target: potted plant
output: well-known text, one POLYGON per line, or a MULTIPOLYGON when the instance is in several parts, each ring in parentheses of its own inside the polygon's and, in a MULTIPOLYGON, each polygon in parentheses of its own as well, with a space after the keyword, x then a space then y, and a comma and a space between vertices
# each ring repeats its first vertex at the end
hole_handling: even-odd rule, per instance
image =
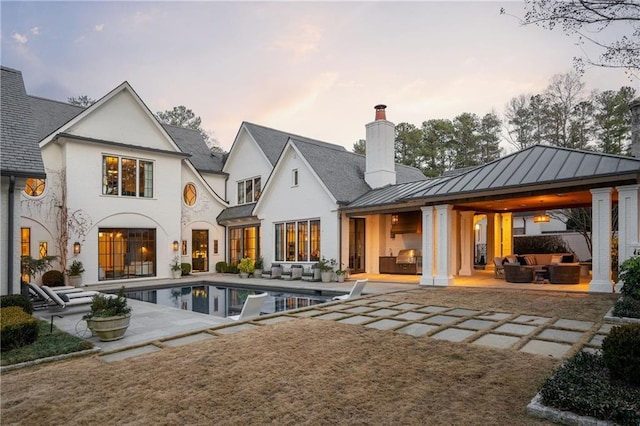
POLYGON ((171 267, 172 275, 173 278, 176 279, 180 278, 182 274, 182 269, 179 257, 177 256, 175 257, 174 257, 173 261, 170 266, 171 267))
POLYGON ((68 269, 67 272, 69 279, 69 284, 76 287, 80 287, 82 283, 82 273, 85 272, 82 262, 77 260, 74 260, 68 269))
POLYGON ((262 277, 263 265, 264 262, 262 257, 261 256, 256 259, 254 266, 254 271, 253 273, 254 277, 262 277))
POLYGON ((324 283, 330 282, 332 280, 334 271, 334 267, 336 264, 336 260, 332 259, 328 260, 323 256, 321 260, 318 261, 318 266, 320 270, 321 277, 321 281, 324 283))
POLYGON ((346 270, 339 269, 335 271, 337 282, 344 282, 346 274, 346 270))
POLYGON ((121 287, 116 297, 99 293, 93 297, 89 312, 81 318, 87 322, 88 328, 99 337, 100 341, 111 341, 121 339, 124 335, 130 323, 131 309, 127 304, 127 300, 124 296, 124 287, 121 287))
POLYGON ((246 257, 242 259, 238 265, 238 270, 241 278, 248 278, 249 274, 253 273, 255 269, 254 262, 251 258, 246 257))

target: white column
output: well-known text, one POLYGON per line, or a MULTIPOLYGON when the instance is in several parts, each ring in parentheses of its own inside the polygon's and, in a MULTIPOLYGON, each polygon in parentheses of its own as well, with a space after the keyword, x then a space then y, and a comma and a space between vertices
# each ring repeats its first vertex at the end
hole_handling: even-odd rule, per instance
POLYGON ((451 268, 450 245, 450 241, 452 233, 451 224, 452 205, 439 205, 435 206, 436 216, 436 268, 434 280, 434 285, 443 286, 447 286, 453 284, 453 277, 451 268))
POLYGON ((612 188, 599 188, 590 190, 592 194, 592 280, 589 287, 589 292, 611 292, 613 288, 613 284, 611 280, 611 213, 612 207, 611 200, 612 188))
POLYGON ((420 281, 420 285, 427 286, 434 286, 434 261, 435 257, 434 244, 434 214, 432 206, 427 206, 425 207, 421 207, 422 215, 422 268, 423 272, 420 281))
POLYGON ((459 272, 459 276, 471 276, 473 272, 473 259, 474 251, 473 247, 474 243, 474 225, 473 220, 475 212, 471 211, 460 212, 460 244, 461 266, 459 272))
POLYGON ((618 256, 619 266, 626 260, 633 256, 633 250, 630 245, 640 242, 640 218, 639 214, 640 210, 640 185, 629 185, 627 186, 620 186, 616 188, 618 192, 618 256))
POLYGON ((501 252, 503 257, 512 254, 513 254, 513 232, 512 213, 501 213, 501 244, 502 248, 501 252))
POLYGON ((459 270, 461 262, 459 256, 460 229, 459 228, 459 212, 451 210, 450 219, 450 231, 449 246, 450 268, 453 274, 459 270))

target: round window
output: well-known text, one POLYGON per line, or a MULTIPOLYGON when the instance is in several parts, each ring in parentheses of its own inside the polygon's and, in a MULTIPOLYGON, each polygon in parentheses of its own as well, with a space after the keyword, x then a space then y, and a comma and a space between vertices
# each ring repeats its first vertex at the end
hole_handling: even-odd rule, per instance
POLYGON ((26 195, 33 197, 40 196, 44 192, 45 186, 45 180, 41 179, 29 178, 26 183, 24 191, 26 195))

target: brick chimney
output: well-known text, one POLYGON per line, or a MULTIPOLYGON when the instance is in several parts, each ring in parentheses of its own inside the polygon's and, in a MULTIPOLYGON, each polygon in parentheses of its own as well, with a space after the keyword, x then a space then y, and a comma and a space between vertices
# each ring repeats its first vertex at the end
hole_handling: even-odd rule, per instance
POLYGON ((375 120, 366 125, 366 161, 365 180, 371 188, 378 188, 397 183, 396 182, 394 147, 395 143, 395 125, 386 120, 386 105, 375 105, 375 120))
POLYGON ((640 98, 637 98, 629 103, 629 107, 631 112, 631 152, 632 156, 636 158, 640 158, 640 98))

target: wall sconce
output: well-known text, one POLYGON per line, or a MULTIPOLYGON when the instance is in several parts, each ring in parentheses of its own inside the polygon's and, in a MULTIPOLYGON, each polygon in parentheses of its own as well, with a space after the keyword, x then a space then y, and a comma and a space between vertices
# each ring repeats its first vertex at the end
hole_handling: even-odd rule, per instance
POLYGON ((81 244, 79 242, 75 242, 73 245, 73 251, 74 255, 80 254, 81 250, 81 244))
POLYGON ((176 239, 175 241, 173 241, 172 245, 173 251, 178 251, 179 249, 179 243, 176 239))
POLYGON ((535 215, 533 219, 534 223, 543 223, 550 222, 550 217, 548 214, 544 213, 536 215, 535 215))
POLYGON ((392 214, 391 217, 391 225, 397 225, 399 222, 399 215, 397 214, 392 214))

